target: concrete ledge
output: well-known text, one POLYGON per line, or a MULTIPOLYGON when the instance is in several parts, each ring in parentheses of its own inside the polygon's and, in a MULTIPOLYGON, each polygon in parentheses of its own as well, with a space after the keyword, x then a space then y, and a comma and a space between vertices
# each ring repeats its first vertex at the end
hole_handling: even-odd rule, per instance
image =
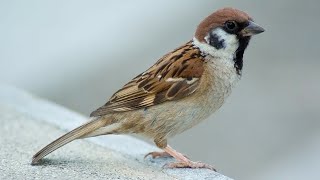
POLYGON ((77 127, 88 119, 77 113, 71 111, 58 105, 36 97, 29 94, 18 89, 0 84, 0 121, 2 125, 0 128, 0 157, 1 161, 0 168, 0 179, 108 179, 200 179, 231 180, 227 177, 213 171, 202 169, 162 169, 163 164, 174 160, 170 158, 164 159, 143 159, 144 155, 151 151, 158 150, 157 148, 133 137, 123 135, 98 137, 85 140, 78 140, 69 144, 46 157, 42 164, 38 166, 31 166, 30 164, 32 155, 41 148, 67 131, 77 127))

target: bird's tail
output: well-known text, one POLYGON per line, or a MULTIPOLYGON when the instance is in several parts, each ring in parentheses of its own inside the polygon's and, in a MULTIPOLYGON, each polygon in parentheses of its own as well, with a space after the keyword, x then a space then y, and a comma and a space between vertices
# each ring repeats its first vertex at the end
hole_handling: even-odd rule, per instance
POLYGON ((86 135, 100 128, 109 124, 110 122, 103 118, 98 118, 84 124, 77 128, 67 133, 54 141, 46 146, 34 155, 32 159, 31 165, 33 165, 37 164, 39 160, 40 160, 47 155, 57 149, 74 140, 77 139, 85 137, 90 137, 86 135))

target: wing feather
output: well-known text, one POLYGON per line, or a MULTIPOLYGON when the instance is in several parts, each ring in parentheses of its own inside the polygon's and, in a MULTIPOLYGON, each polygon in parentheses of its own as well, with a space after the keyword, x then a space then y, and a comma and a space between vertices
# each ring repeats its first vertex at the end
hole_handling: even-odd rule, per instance
POLYGON ((191 41, 169 53, 159 60, 158 60, 156 64, 151 67, 145 72, 136 77, 115 93, 105 105, 92 112, 90 116, 102 116, 114 112, 129 111, 144 108, 163 103, 164 102, 183 98, 193 93, 197 90, 198 85, 204 70, 203 63, 204 60, 199 49, 193 46, 191 41))

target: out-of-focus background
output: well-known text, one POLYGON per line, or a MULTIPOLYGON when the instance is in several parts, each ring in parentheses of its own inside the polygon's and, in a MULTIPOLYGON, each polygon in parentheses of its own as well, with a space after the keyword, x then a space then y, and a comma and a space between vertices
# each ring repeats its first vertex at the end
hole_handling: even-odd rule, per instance
POLYGON ((10 84, 29 91, 86 115, 107 101, 112 94, 130 79, 146 69, 165 53, 191 39, 198 23, 209 14, 222 7, 229 6, 241 9, 249 13, 257 23, 265 28, 266 32, 254 38, 245 54, 245 65, 242 79, 227 102, 218 113, 198 126, 174 138, 170 142, 173 147, 189 155, 192 159, 214 164, 222 173, 235 179, 260 180, 274 179, 291 180, 320 178, 320 104, 320 84, 319 33, 320 1, 312 0, 302 1, 298 0, 268 1, 235 0, 227 1, 209 0, 195 1, 171 0, 153 1, 144 0, 134 1, 86 1, 80 0, 60 1, 12 0, 10 1, 0 1, 0 82, 10 84))

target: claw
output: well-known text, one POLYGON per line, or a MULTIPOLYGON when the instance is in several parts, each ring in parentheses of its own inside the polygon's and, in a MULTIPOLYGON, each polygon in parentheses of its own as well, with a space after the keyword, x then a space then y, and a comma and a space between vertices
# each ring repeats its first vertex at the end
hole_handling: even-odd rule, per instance
MULTIPOLYGON (((172 158, 173 156, 166 152, 158 152, 154 151, 156 152, 151 152, 145 155, 144 158, 144 159, 151 155, 151 156, 153 159, 158 158, 172 158)), ((183 154, 183 156, 187 158, 188 159, 189 159, 188 156, 183 154)))

